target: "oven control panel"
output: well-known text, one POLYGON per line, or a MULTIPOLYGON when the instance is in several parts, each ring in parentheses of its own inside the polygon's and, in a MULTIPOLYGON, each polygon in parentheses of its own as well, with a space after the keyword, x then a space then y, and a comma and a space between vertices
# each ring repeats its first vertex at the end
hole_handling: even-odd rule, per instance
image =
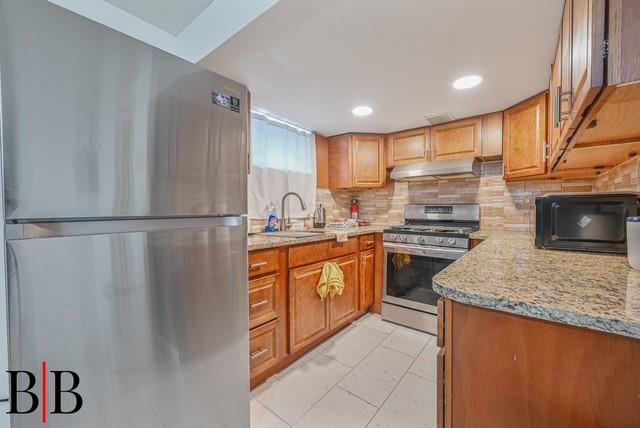
POLYGON ((385 232, 383 238, 385 242, 389 242, 403 244, 407 244, 425 246, 429 246, 446 247, 467 249, 469 246, 469 239, 465 238, 441 236, 422 235, 385 232))

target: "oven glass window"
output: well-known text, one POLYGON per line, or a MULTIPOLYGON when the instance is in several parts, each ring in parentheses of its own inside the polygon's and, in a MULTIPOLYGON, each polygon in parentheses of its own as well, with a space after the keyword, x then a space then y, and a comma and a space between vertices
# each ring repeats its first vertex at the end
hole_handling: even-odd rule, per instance
POLYGON ((386 261, 387 265, 386 292, 387 295, 393 297, 433 306, 437 306, 437 301, 439 297, 433 290, 432 285, 432 280, 435 275, 455 261, 452 260, 430 257, 403 254, 388 252, 386 261))

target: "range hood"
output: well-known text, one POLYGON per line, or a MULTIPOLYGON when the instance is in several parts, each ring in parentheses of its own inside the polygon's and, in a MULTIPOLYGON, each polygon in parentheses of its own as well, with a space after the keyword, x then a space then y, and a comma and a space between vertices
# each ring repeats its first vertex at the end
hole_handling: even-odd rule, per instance
POLYGON ((427 161, 394 167, 390 175, 391 179, 399 181, 422 181, 444 179, 469 178, 480 176, 480 162, 474 158, 464 158, 462 159, 435 161, 427 161))

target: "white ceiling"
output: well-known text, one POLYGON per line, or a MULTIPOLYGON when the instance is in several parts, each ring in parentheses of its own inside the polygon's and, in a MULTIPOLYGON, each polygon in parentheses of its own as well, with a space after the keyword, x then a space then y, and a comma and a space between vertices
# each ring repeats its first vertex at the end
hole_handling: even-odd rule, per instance
POLYGON ((174 35, 178 35, 182 31, 206 8, 215 0, 182 0, 178 1, 172 0, 103 0, 138 17, 174 35))
POLYGON ((503 109, 546 88, 561 17, 562 0, 280 0, 277 4, 232 37, 202 60, 202 64, 222 74, 246 84, 251 89, 253 105, 326 135, 332 135, 352 131, 385 133, 424 125, 424 116, 448 112, 459 118, 503 109), (480 86, 466 91, 457 91, 450 86, 455 78, 471 73, 483 75, 485 80, 480 86), (357 118, 350 113, 352 107, 362 104, 373 106, 375 112, 367 118, 357 118))
POLYGON ((279 1, 277 0, 104 0, 47 0, 53 3, 121 32, 170 53, 192 62, 197 62, 279 1))

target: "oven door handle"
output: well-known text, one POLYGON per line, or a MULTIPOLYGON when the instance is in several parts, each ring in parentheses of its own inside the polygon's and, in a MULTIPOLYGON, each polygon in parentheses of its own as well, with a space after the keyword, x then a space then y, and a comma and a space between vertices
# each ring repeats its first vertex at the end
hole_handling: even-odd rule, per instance
POLYGON ((424 246, 419 246, 404 244, 384 243, 385 252, 399 253, 419 256, 440 258, 452 260, 456 260, 466 253, 467 249, 424 246))

